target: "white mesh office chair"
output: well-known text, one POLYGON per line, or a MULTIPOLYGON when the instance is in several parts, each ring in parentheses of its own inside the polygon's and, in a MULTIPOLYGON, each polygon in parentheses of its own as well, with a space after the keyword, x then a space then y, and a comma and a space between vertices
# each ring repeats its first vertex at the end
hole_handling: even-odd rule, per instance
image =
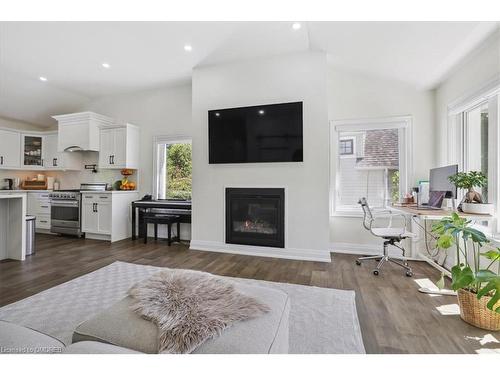
POLYGON ((363 226, 375 236, 384 239, 383 248, 383 255, 361 257, 356 260, 356 264, 359 265, 366 260, 375 260, 379 262, 375 269, 372 271, 374 275, 379 275, 382 265, 386 262, 390 261, 406 270, 406 276, 411 277, 413 273, 405 258, 405 249, 398 243, 406 238, 410 238, 416 236, 412 233, 407 231, 405 227, 392 227, 392 219, 397 216, 402 217, 405 224, 406 222, 404 215, 400 214, 391 213, 388 211, 383 212, 381 211, 374 215, 371 210, 367 202, 366 198, 361 198, 358 203, 361 205, 364 214, 363 221, 363 226), (388 248, 389 244, 402 250, 403 257, 402 262, 396 260, 388 255, 388 248), (374 224, 376 220, 382 218, 389 219, 389 225, 386 227, 375 227, 374 224))

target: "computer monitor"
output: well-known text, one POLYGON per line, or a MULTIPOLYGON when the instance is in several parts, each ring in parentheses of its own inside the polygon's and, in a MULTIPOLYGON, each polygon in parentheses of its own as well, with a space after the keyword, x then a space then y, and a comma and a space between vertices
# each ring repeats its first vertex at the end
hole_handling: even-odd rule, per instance
POLYGON ((449 181, 449 177, 454 175, 458 173, 458 165, 451 165, 447 166, 438 168, 434 168, 430 170, 429 187, 429 191, 441 191, 446 192, 445 198, 451 198, 455 199, 457 196, 457 188, 453 183, 449 181))

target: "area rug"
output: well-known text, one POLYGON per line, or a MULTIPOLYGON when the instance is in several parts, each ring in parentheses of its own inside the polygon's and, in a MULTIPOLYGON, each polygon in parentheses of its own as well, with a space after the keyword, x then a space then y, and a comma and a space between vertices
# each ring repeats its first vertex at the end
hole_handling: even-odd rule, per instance
MULTIPOLYGON (((100 311, 109 307, 126 296, 128 289, 134 284, 161 270, 161 267, 134 264, 122 262, 115 262, 110 265, 17 302, 0 308, 0 319, 31 328, 52 336, 67 344, 71 343, 73 330, 81 323, 100 311)), ((330 354, 365 353, 355 302, 355 291, 349 291, 238 278, 226 278, 236 282, 257 285, 279 289, 288 294, 291 302, 289 339, 290 353, 297 354, 320 353, 330 354)))

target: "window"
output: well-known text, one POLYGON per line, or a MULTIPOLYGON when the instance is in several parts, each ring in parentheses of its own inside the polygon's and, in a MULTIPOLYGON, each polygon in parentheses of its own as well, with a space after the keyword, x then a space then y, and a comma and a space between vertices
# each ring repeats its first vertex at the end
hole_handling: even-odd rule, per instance
MULTIPOLYGON (((488 177, 488 103, 486 102, 468 111, 464 112, 464 124, 463 122, 464 141, 463 159, 464 170, 469 171, 480 171, 488 177)), ((486 204, 488 201, 488 188, 487 186, 482 189, 481 193, 486 204)))
MULTIPOLYGON (((498 144, 500 135, 499 131, 500 109, 499 97, 500 91, 500 81, 496 79, 486 84, 474 93, 460 98, 448 105, 448 127, 447 131, 448 151, 446 160, 448 164, 459 164, 459 171, 482 171, 488 178, 488 185, 480 190, 476 187, 475 190, 481 193, 484 202, 494 204, 497 214, 500 203, 499 169, 500 151, 498 144)), ((481 230, 496 238, 500 233, 500 222, 498 215, 494 220, 477 223, 481 230)), ((457 203, 462 200, 465 191, 458 190, 457 203)))
POLYGON ((340 139, 339 144, 339 154, 342 155, 353 155, 354 153, 354 141, 353 137, 348 139, 340 139))
POLYGON ((173 138, 159 138, 155 139, 155 156, 154 160, 155 164, 154 169, 155 173, 154 178, 154 196, 158 199, 191 199, 192 175, 192 147, 190 138, 178 137, 173 138))
POLYGON ((332 171, 331 191, 332 211, 336 214, 360 215, 361 211, 358 202, 361 197, 366 197, 371 207, 384 207, 400 198, 408 189, 410 156, 411 152, 410 133, 411 117, 398 117, 385 119, 339 121, 333 122, 332 143, 332 171))

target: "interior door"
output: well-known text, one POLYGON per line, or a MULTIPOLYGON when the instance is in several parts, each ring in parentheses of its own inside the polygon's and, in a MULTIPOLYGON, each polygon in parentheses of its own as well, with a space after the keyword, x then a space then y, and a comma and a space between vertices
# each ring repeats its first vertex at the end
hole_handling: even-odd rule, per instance
POLYGON ((99 167, 108 167, 112 166, 112 156, 114 152, 114 129, 104 129, 100 131, 100 140, 99 163, 99 167))
POLYGON ((0 130, 0 168, 19 168, 21 163, 21 137, 19 133, 15 132, 0 130))

